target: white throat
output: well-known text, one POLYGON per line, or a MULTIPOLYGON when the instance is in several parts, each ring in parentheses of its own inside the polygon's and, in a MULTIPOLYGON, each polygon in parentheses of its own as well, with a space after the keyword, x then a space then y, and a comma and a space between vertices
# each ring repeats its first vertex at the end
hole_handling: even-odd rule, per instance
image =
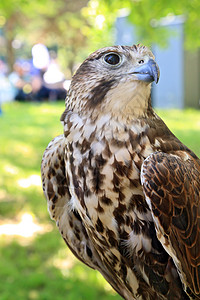
POLYGON ((102 104, 103 111, 107 112, 111 112, 113 116, 119 116, 122 118, 136 117, 136 118, 144 115, 148 108, 149 102, 148 104, 151 91, 151 86, 152 85, 137 81, 133 82, 134 81, 128 81, 124 83, 121 83, 116 87, 108 92, 102 104))

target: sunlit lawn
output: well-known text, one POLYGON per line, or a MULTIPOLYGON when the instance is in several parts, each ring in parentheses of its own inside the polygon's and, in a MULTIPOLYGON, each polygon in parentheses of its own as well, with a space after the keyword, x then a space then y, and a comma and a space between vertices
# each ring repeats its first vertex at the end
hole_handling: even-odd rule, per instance
MULTIPOLYGON (((50 220, 46 207, 46 202, 43 196, 40 181, 40 165, 42 154, 49 141, 58 134, 62 133, 62 128, 59 119, 64 107, 64 102, 59 103, 31 104, 12 103, 3 105, 3 113, 0 117, 0 174, 0 250, 0 300, 25 300, 29 299, 52 300, 66 300, 120 299, 98 273, 85 267, 72 256, 59 235, 54 223, 50 220), (13 236, 13 228, 18 235, 13 236), (31 236, 34 231, 39 231, 31 236)), ((185 111, 165 111, 159 112, 173 132, 186 144, 200 156, 200 111, 187 110, 185 111)))
POLYGON ((52 300, 50 299, 58 300, 65 299, 69 300, 108 299, 120 299, 103 279, 100 274, 80 264, 70 253, 60 236, 53 222, 51 221, 47 212, 46 202, 42 193, 40 178, 40 165, 42 154, 48 143, 52 138, 58 134, 62 133, 62 128, 59 121, 60 116, 64 108, 64 102, 53 104, 23 104, 17 103, 7 104, 3 106, 3 113, 0 119, 0 136, 1 140, 0 155, 0 171, 1 175, 0 182, 0 225, 6 225, 7 227, 0 226, 0 235, 3 230, 8 234, 0 237, 0 300, 24 300, 31 299, 52 300), (44 231, 32 237, 24 237, 8 235, 12 233, 13 226, 8 224, 13 222, 19 224, 14 228, 18 230, 18 234, 27 235, 34 231, 33 222, 41 226, 41 224, 44 231), (26 220, 21 224, 21 217, 26 220), (23 227, 22 233, 19 229, 23 227), (26 213, 30 215, 23 215, 26 213))

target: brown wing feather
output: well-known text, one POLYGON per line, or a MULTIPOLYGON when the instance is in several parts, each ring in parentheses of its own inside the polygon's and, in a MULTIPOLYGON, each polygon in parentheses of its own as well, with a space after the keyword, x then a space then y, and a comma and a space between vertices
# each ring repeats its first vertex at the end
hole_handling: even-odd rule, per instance
POLYGON ((97 267, 97 263, 94 257, 93 252, 93 248, 91 244, 88 236, 81 219, 78 213, 70 208, 70 204, 69 204, 71 197, 68 187, 68 179, 65 172, 64 152, 64 148, 65 142, 62 134, 51 141, 45 151, 43 157, 42 162, 41 169, 43 188, 44 193, 47 200, 48 206, 49 211, 51 218, 55 220, 61 234, 66 243, 75 256, 84 263, 91 267, 95 269, 97 267))
POLYGON ((183 284, 188 295, 194 299, 200 299, 200 166, 192 157, 187 154, 174 155, 158 152, 149 156, 144 162, 142 167, 141 178, 142 183, 147 202, 151 209, 152 213, 154 219, 158 237, 166 251, 171 255, 178 270, 183 284))
POLYGON ((68 187, 69 186, 68 177, 65 170, 65 160, 64 156, 65 150, 65 140, 62 134, 51 141, 45 151, 42 159, 41 170, 43 189, 48 205, 49 212, 52 219, 54 219, 65 242, 74 255, 81 261, 88 266, 99 271, 118 293, 122 295, 122 290, 120 286, 120 281, 116 278, 109 275, 113 273, 112 270, 109 270, 109 266, 104 265, 93 245, 80 216, 77 211, 73 210, 70 206, 70 202, 71 196, 68 187))

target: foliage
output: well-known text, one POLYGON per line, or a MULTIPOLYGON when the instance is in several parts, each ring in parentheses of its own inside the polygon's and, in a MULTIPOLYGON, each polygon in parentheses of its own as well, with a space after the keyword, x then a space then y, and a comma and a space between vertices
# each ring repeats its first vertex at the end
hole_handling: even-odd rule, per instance
MULTIPOLYGON (((0 3, 0 16, 5 20, 2 26, 4 25, 4 33, 6 40, 6 47, 3 49, 11 70, 14 62, 15 61, 13 45, 13 41, 17 39, 24 41, 24 47, 31 57, 30 47, 26 47, 38 43, 43 43, 50 47, 54 46, 55 47, 59 46, 61 50, 61 55, 65 56, 63 68, 69 68, 69 72, 73 72, 74 65, 78 58, 83 59, 84 55, 80 55, 82 49, 87 48, 87 40, 84 32, 87 30, 87 20, 81 16, 81 7, 87 4, 88 0, 79 0, 75 1, 67 0, 61 0, 57 1, 51 0, 37 0, 30 2, 26 0, 2 0, 0 3)), ((22 55, 23 50, 21 47, 19 55, 22 55)))
MULTIPOLYGON (((6 235, 0 238, 0 296, 0 300, 38 300, 64 299, 71 300, 91 300, 95 299, 110 300, 122 299, 115 294, 99 273, 92 270, 77 261, 70 252, 59 235, 55 225, 50 219, 47 211, 46 204, 41 187, 33 183, 28 187, 21 185, 20 180, 27 180, 31 175, 40 176, 40 163, 43 152, 50 140, 57 135, 62 133, 62 127, 59 123, 59 118, 64 108, 64 103, 24 103, 3 104, 3 113, 0 118, 0 132, 1 140, 0 157, 1 161, 0 170, 1 175, 0 182, 0 225, 8 222, 8 220, 18 221, 22 213, 29 212, 39 224, 44 224, 50 226, 48 230, 32 239, 6 235)), ((200 156, 199 128, 200 112, 193 110, 180 111, 174 110, 172 111, 158 111, 159 115, 164 118, 169 127, 180 139, 200 156)))
POLYGON ((167 17, 172 20, 174 16, 181 15, 185 17, 185 34, 186 48, 194 50, 195 48, 200 47, 200 2, 197 0, 187 0, 183 1, 175 0, 171 0, 167 1, 163 0, 122 0, 90 0, 89 5, 89 13, 95 17, 93 23, 94 25, 96 16, 103 15, 105 20, 101 33, 103 40, 104 34, 104 30, 114 22, 116 18, 120 13, 120 9, 124 15, 124 9, 127 9, 129 16, 129 21, 136 26, 139 36, 140 41, 148 45, 155 43, 162 45, 166 45, 168 36, 168 32, 161 26, 159 26, 161 18, 167 17))
POLYGON ((161 18, 166 17, 173 19, 174 15, 183 15, 185 18, 185 33, 186 48, 193 50, 200 46, 200 2, 197 0, 187 0, 183 1, 175 0, 160 0, 156 1, 152 0, 68 0, 37 0, 33 1, 23 0, 0 0, 0 27, 4 26, 4 32, 6 39, 6 47, 2 47, 2 51, 1 55, 5 54, 11 69, 15 58, 14 51, 12 45, 14 40, 18 39, 23 41, 24 48, 20 48, 18 52, 21 56, 25 52, 30 54, 31 45, 41 42, 51 47, 58 47, 58 57, 65 73, 67 77, 71 77, 77 62, 81 61, 86 57, 88 53, 100 47, 111 45, 115 43, 115 35, 114 26, 116 17, 126 10, 129 12, 129 21, 135 25, 138 32, 139 40, 145 44, 149 45, 155 43, 166 46, 169 33, 163 26, 159 26, 161 18))

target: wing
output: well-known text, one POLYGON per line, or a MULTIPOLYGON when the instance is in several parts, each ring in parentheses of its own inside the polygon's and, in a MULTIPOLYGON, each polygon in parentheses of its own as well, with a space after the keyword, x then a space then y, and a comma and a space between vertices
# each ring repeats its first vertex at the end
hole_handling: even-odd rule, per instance
POLYGON ((71 196, 68 188, 69 184, 69 180, 65 168, 65 161, 64 157, 65 149, 65 142, 64 135, 60 135, 51 141, 45 151, 42 159, 41 170, 42 181, 44 194, 48 203, 48 207, 51 218, 55 220, 61 234, 64 240, 74 255, 82 262, 90 267, 99 271, 118 293, 122 295, 120 283, 117 278, 111 276, 112 272, 109 268, 109 266, 105 266, 90 239, 80 216, 77 211, 73 210, 70 206, 70 202, 71 196))
POLYGON ((167 252, 173 259, 178 271, 186 292, 192 299, 200 299, 200 166, 198 162, 193 159, 190 155, 180 151, 178 155, 168 154, 158 152, 151 155, 144 161, 141 172, 141 180, 146 200, 151 210, 157 233, 158 238, 167 252))
POLYGON ((75 256, 84 263, 90 267, 95 269, 98 265, 93 252, 93 248, 90 241, 81 219, 78 213, 70 208, 69 202, 71 198, 70 193, 68 187, 68 178, 65 169, 64 154, 65 150, 65 140, 62 134, 51 141, 45 151, 42 159, 41 170, 43 189, 46 198, 48 203, 48 208, 51 218, 55 220, 61 234, 66 243, 75 256))

